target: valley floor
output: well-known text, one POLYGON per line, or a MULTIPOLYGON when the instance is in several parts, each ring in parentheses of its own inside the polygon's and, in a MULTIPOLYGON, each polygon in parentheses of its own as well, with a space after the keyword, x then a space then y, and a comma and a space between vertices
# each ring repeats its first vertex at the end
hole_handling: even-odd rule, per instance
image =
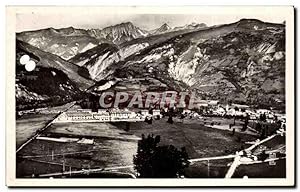
MULTIPOLYGON (((228 126, 233 120, 218 118, 207 118, 202 120, 194 119, 188 119, 182 120, 175 118, 173 124, 167 123, 167 118, 163 118, 159 120, 154 120, 152 124, 144 122, 138 122, 130 123, 130 127, 129 131, 124 131, 126 124, 121 122, 115 123, 67 123, 53 124, 44 131, 41 136, 49 138, 49 140, 35 139, 23 148, 17 155, 17 177, 28 177, 52 173, 61 173, 64 171, 70 171, 96 169, 110 170, 130 174, 134 173, 133 164, 133 157, 137 151, 137 143, 143 133, 145 135, 152 134, 161 136, 161 145, 173 145, 179 148, 186 147, 190 159, 220 156, 234 154, 251 145, 244 142, 257 140, 257 136, 253 133, 249 134, 238 131, 241 126, 242 122, 236 121, 236 131, 234 135, 228 126), (211 126, 211 122, 215 122, 218 126, 211 126), (85 140, 91 142, 77 142, 85 140)), ((186 177, 207 177, 224 178, 225 174, 234 158, 226 159, 194 162, 186 170, 186 177)), ((266 177, 285 177, 285 159, 278 161, 276 165, 263 164, 247 165, 242 165, 238 167, 233 177, 242 177, 246 175, 257 178, 266 177)), ((44 122, 49 120, 52 116, 36 116, 32 122, 24 124, 21 119, 17 125, 18 135, 24 136, 17 136, 17 143, 22 143, 25 139, 25 135, 31 135, 36 128, 43 126, 44 122), (28 127, 36 127, 31 130, 27 131, 28 127)), ((285 145, 284 140, 280 139, 270 142, 268 147, 272 148, 276 148, 280 145, 285 145)))

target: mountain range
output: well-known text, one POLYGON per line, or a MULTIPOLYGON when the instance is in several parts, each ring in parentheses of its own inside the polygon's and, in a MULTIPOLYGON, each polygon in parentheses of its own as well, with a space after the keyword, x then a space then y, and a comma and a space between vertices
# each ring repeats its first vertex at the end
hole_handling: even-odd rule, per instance
POLYGON ((173 29, 166 24, 164 24, 160 27, 156 29, 148 31, 141 29, 130 22, 126 22, 112 26, 106 27, 102 29, 78 29, 71 27, 58 29, 50 28, 33 31, 27 31, 16 34, 18 40, 26 42, 42 50, 59 56, 66 60, 71 58, 78 54, 86 51, 93 48, 102 43, 107 43, 119 45, 125 42, 128 42, 134 39, 140 38, 172 31, 187 30, 199 28, 207 26, 204 24, 195 24, 195 23, 181 27, 176 27, 173 29))
MULTIPOLYGON (((199 98, 206 99, 216 99, 226 102, 233 102, 267 106, 278 105, 284 105, 285 99, 285 24, 268 23, 253 19, 243 19, 238 22, 209 27, 202 23, 198 24, 193 23, 180 27, 172 28, 166 24, 156 29, 149 31, 143 30, 129 22, 107 27, 103 29, 93 29, 87 30, 71 28, 55 29, 51 28, 35 31, 17 33, 17 55, 25 52, 37 58, 38 66, 58 70, 64 73, 76 91, 88 91, 98 95, 106 89, 135 90, 159 90, 168 88, 179 91, 183 90, 196 91, 199 98)), ((21 83, 19 87, 35 93, 32 89, 21 83)))

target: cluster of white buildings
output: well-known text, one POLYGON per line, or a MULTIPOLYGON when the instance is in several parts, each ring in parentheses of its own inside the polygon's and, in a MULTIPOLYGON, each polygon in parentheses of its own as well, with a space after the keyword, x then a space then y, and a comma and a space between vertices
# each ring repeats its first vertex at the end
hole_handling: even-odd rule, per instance
POLYGON ((72 111, 64 112, 57 117, 54 122, 54 123, 73 122, 108 122, 129 121, 144 121, 145 119, 142 115, 125 109, 124 110, 118 109, 102 110, 98 110, 98 112, 92 112, 91 110, 87 110, 77 109, 76 111, 72 111))
MULTIPOLYGON (((239 116, 244 116, 244 117, 248 115, 250 119, 255 120, 259 119, 261 115, 265 115, 266 116, 266 120, 271 123, 277 121, 275 120, 280 120, 285 123, 285 114, 283 114, 277 113, 271 110, 265 109, 252 109, 247 105, 233 104, 229 106, 230 105, 221 105, 217 102, 212 103, 214 104, 210 104, 204 107, 209 107, 205 110, 206 112, 204 113, 211 114, 218 116, 232 116, 230 117, 239 116)), ((193 116, 199 116, 199 114, 196 114, 190 110, 184 110, 183 113, 189 114, 193 113, 193 116)))
POLYGON ((142 116, 146 117, 151 116, 155 116, 153 117, 160 116, 161 118, 161 111, 158 109, 154 109, 152 110, 152 114, 150 114, 149 110, 145 109, 144 110, 140 110, 142 111, 140 112, 142 116))

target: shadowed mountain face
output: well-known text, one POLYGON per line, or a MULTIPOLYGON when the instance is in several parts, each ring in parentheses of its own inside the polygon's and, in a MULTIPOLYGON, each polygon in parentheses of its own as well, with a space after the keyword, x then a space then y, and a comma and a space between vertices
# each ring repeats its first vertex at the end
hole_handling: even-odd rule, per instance
POLYGON ((26 72, 22 67, 24 66, 17 66, 17 81, 15 86, 16 96, 16 109, 21 110, 37 108, 53 106, 64 104, 76 100, 83 98, 83 92, 61 71, 54 68, 37 67, 35 71, 31 72, 26 72))
MULTIPOLYGON (((61 64, 71 68, 67 69, 70 70, 67 75, 62 71, 66 71, 61 68, 59 67, 59 59, 53 60, 58 56, 53 56, 48 53, 44 53, 33 47, 23 42, 18 41, 16 45, 16 83, 15 87, 16 95, 16 109, 21 110, 53 106, 63 104, 72 101, 80 99, 83 95, 83 91, 80 90, 77 84, 70 79, 71 75, 73 69, 65 63, 61 64), (25 66, 20 64, 20 57, 24 55, 29 55, 31 60, 35 61, 37 64, 36 68, 33 71, 29 72, 25 70, 25 66), (57 65, 53 62, 58 62, 57 65)), ((78 74, 74 72, 72 75, 72 79, 74 79, 76 75, 80 80, 81 79, 78 74)))
POLYGON ((94 81, 90 79, 88 71, 84 68, 71 63, 66 61, 55 55, 42 51, 39 49, 24 42, 17 40, 16 43, 16 55, 20 52, 28 54, 30 57, 35 59, 37 63, 37 67, 52 68, 58 69, 59 70, 66 74, 69 79, 76 84, 76 86, 82 90, 84 90, 94 84, 94 81))

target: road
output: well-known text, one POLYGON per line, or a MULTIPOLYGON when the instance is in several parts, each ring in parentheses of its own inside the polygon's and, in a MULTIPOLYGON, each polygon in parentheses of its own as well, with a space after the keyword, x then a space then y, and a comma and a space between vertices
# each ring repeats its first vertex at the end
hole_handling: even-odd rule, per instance
POLYGON ((41 133, 49 127, 55 120, 60 114, 68 110, 76 104, 76 101, 72 101, 74 102, 71 102, 69 106, 54 117, 53 120, 52 120, 44 127, 38 130, 36 134, 35 134, 29 139, 19 147, 16 151, 17 154, 20 150, 21 150, 26 146, 33 140, 37 137, 41 135, 41 133))
MULTIPOLYGON (((228 170, 225 176, 225 178, 231 178, 235 171, 237 167, 241 164, 248 164, 246 163, 244 163, 240 162, 241 156, 244 152, 240 151, 242 152, 237 153, 237 155, 234 160, 232 164, 228 170)), ((258 146, 270 140, 276 136, 277 135, 279 134, 275 134, 273 135, 272 135, 260 141, 255 143, 251 146, 249 148, 245 149, 245 152, 251 152, 251 150, 252 150, 258 146)), ((261 163, 263 162, 256 161, 256 163, 261 163)), ((251 163, 247 163, 249 164, 251 164, 251 163)))

